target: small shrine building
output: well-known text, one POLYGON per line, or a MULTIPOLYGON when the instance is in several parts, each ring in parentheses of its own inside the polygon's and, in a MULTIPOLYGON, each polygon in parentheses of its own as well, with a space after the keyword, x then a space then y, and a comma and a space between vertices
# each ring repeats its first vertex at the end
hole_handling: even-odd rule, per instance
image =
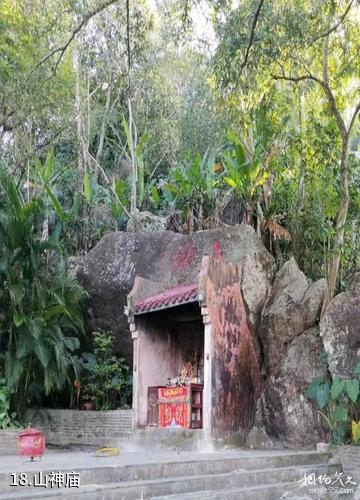
POLYGON ((260 387, 260 372, 255 342, 247 320, 247 312, 241 292, 240 273, 238 267, 206 255, 202 259, 201 268, 196 281, 168 288, 163 283, 155 282, 136 277, 133 288, 128 297, 127 313, 133 341, 133 425, 135 430, 148 427, 167 428, 201 429, 205 439, 209 441, 233 436, 243 438, 253 424, 260 387))

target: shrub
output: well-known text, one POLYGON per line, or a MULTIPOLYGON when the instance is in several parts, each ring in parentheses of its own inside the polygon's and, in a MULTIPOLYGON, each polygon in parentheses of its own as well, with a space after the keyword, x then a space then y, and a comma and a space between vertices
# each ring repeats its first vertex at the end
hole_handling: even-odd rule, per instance
POLYGON ((5 376, 9 388, 14 395, 14 402, 18 405, 31 404, 34 398, 63 388, 73 367, 72 354, 79 346, 78 333, 83 331, 81 303, 85 296, 85 291, 66 271, 60 247, 51 237, 44 237, 42 231, 47 218, 42 198, 34 196, 31 200, 25 201, 12 178, 1 172, 0 179, 0 316, 1 348, 5 355, 5 376))
POLYGON ((350 437, 351 433, 355 444, 359 443, 357 423, 356 424, 359 403, 360 385, 359 381, 360 375, 360 361, 354 371, 354 377, 350 379, 345 379, 335 378, 331 379, 317 378, 313 380, 306 390, 306 394, 310 399, 314 400, 319 408, 319 413, 323 420, 325 428, 331 433, 331 442, 335 444, 342 444, 350 437))
POLYGON ((96 362, 88 371, 87 379, 83 388, 84 399, 90 399, 94 403, 96 410, 109 410, 128 405, 130 403, 132 386, 131 377, 129 373, 129 368, 124 359, 117 356, 114 351, 113 344, 113 337, 110 333, 98 332, 94 332, 94 351, 96 358, 96 362))
POLYGON ((6 429, 20 426, 16 420, 16 412, 10 412, 10 394, 5 379, 1 377, 0 382, 0 429, 6 429))

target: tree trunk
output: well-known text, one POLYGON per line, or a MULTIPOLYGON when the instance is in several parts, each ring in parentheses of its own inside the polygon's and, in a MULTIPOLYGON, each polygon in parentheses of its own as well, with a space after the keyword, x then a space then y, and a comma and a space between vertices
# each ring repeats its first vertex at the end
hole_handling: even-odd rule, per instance
POLYGON ((326 289, 322 310, 322 315, 325 311, 327 306, 334 296, 336 289, 342 246, 344 242, 345 227, 347 218, 349 202, 348 174, 349 154, 349 134, 344 134, 343 139, 340 172, 340 200, 339 209, 336 220, 334 242, 333 248, 327 268, 327 291, 326 289))
POLYGON ((259 239, 261 239, 261 227, 264 219, 263 214, 260 203, 261 202, 257 201, 256 206, 257 211, 256 224, 256 232, 259 239))
POLYGON ((73 59, 73 63, 76 81, 75 84, 75 118, 76 124, 77 146, 77 154, 78 186, 78 191, 81 192, 83 191, 84 160, 83 155, 83 132, 82 111, 82 107, 80 75, 80 71, 79 56, 77 47, 75 47, 74 52, 73 59))
POLYGON ((305 117, 304 108, 303 89, 304 88, 300 87, 299 94, 299 115, 300 149, 299 170, 297 190, 297 204, 295 218, 295 225, 293 233, 293 245, 294 251, 296 254, 299 248, 300 237, 301 217, 301 213, 303 209, 305 194, 305 164, 303 152, 304 148, 304 131, 305 117))
POLYGON ((126 0, 126 30, 127 34, 126 38, 127 48, 127 59, 128 95, 127 99, 128 103, 128 126, 130 138, 130 143, 129 145, 132 171, 130 203, 130 212, 133 216, 137 211, 137 183, 138 179, 137 162, 135 151, 137 143, 136 134, 136 129, 133 120, 131 96, 132 96, 131 75, 131 56, 130 33, 130 0, 126 0))
POLYGON ((132 171, 131 176, 131 190, 130 211, 133 215, 137 210, 137 176, 138 178, 137 172, 137 168, 136 157, 135 153, 136 143, 134 144, 136 140, 135 135, 133 132, 134 128, 131 101, 130 97, 128 97, 128 112, 129 120, 128 124, 130 139, 129 150, 130 148, 131 166, 132 171))
POLYGON ((104 144, 107 124, 111 98, 112 88, 111 84, 109 84, 107 91, 105 107, 101 126, 101 130, 100 134, 99 143, 95 158, 98 163, 101 163, 101 159, 103 151, 104 144))

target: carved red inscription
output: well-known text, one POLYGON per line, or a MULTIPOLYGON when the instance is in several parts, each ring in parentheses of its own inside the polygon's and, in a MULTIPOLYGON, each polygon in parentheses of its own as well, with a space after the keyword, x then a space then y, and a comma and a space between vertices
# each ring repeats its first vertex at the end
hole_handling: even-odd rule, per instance
POLYGON ((186 270, 190 265, 192 261, 198 254, 198 250, 192 239, 190 240, 187 246, 181 249, 174 258, 172 264, 174 270, 186 270))
POLYGON ((218 240, 215 240, 213 244, 213 255, 214 259, 218 260, 222 262, 224 261, 224 253, 221 252, 221 246, 218 240))

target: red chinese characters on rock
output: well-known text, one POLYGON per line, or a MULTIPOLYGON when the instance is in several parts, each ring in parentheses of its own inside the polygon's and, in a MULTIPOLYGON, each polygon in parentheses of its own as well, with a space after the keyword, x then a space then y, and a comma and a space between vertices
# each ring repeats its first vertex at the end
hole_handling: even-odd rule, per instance
POLYGON ((223 254, 221 250, 221 246, 218 240, 215 240, 213 244, 213 258, 222 262, 224 262, 225 255, 223 254))
POLYGON ((180 250, 174 258, 172 263, 174 271, 183 271, 187 269, 190 265, 193 260, 198 254, 198 249, 192 240, 190 240, 188 245, 180 250))
POLYGON ((178 387, 164 387, 158 389, 159 415, 159 427, 163 428, 170 427, 190 428, 190 413, 191 409, 190 404, 190 387, 184 386, 180 386, 178 387))
MULTIPOLYGON (((183 248, 181 248, 175 256, 172 262, 172 266, 174 271, 183 271, 187 270, 193 261, 198 255, 198 249, 193 240, 190 240, 187 246, 183 248)), ((224 262, 225 254, 222 252, 220 242, 216 239, 213 244, 213 258, 222 262, 224 262)))

